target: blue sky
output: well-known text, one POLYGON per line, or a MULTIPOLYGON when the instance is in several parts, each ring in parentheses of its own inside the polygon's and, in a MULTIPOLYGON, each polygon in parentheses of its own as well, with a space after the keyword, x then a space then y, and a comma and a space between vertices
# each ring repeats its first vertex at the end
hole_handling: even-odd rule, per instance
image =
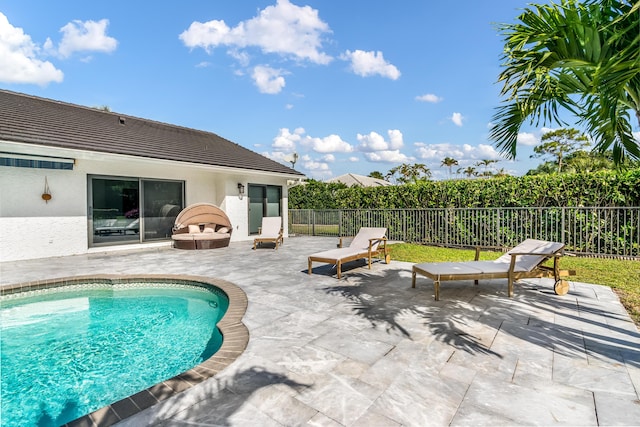
POLYGON ((497 80, 503 44, 494 24, 514 21, 528 0, 457 1, 405 0, 394 2, 383 0, 271 0, 163 1, 147 2, 114 0, 107 2, 31 0, 1 0, 0 5, 0 88, 87 106, 107 106, 114 112, 210 131, 282 163, 294 152, 300 156, 294 168, 314 179, 325 179, 348 173, 367 175, 374 170, 384 173, 402 163, 423 163, 432 170, 434 180, 448 177, 448 169, 441 166, 442 158, 454 157, 463 169, 483 159, 500 160, 492 166, 520 176, 540 162, 529 157, 543 129, 522 128, 517 161, 502 160, 487 137, 492 114, 500 102, 497 80))

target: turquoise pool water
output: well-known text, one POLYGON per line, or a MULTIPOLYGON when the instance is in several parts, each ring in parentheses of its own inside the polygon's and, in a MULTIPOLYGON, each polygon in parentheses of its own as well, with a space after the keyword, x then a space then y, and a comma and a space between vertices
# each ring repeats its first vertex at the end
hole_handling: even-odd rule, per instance
POLYGON ((228 301, 223 291, 195 286, 145 284, 120 287, 110 285, 103 289, 74 290, 78 287, 67 287, 29 297, 4 300, 0 309, 1 396, 1 425, 5 427, 22 426, 57 426, 94 411, 192 368, 213 355, 222 344, 222 337, 216 325, 227 309, 228 301))

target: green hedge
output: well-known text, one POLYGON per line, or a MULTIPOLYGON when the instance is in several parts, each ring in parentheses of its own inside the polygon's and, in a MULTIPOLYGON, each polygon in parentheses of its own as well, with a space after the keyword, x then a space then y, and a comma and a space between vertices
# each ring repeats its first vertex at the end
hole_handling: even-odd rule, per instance
POLYGON ((305 185, 293 187, 289 191, 289 209, 404 209, 427 208, 509 207, 589 206, 596 207, 640 206, 640 168, 625 172, 607 171, 584 174, 559 174, 516 177, 511 176, 485 179, 462 179, 439 181, 426 181, 410 184, 382 187, 347 187, 342 184, 317 182, 312 180, 305 185))

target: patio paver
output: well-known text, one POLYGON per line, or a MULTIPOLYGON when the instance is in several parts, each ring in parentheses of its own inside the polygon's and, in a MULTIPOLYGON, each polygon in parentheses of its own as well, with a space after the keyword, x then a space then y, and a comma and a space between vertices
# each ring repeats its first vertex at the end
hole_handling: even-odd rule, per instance
POLYGON ((470 282, 453 282, 442 285, 440 301, 434 301, 432 281, 419 278, 416 290, 411 288, 411 263, 375 262, 371 270, 358 260, 343 267, 343 280, 336 280, 329 265, 316 266, 311 277, 306 273, 308 254, 335 247, 336 238, 289 237, 279 249, 252 249, 252 241, 232 243, 228 248, 186 252, 168 248, 102 253, 0 264, 0 285, 79 275, 104 274, 178 274, 218 278, 234 283, 246 292, 249 302, 244 321, 251 337, 245 353, 217 375, 119 423, 123 426, 160 425, 288 426, 292 425, 327 426, 521 425, 638 425, 640 421, 640 334, 610 287, 572 282, 569 294, 560 298, 553 293, 551 279, 528 279, 516 285, 514 298, 507 298, 505 280, 484 281, 476 287, 470 282))

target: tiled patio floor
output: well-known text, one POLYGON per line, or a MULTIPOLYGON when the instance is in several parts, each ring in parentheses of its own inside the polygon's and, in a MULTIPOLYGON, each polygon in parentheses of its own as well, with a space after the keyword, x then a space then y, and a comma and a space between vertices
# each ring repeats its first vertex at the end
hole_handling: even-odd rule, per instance
POLYGON ((282 248, 251 250, 252 242, 232 243, 229 248, 200 251, 165 249, 105 253, 0 264, 0 282, 6 284, 86 274, 181 274, 220 278, 234 283, 245 291, 249 300, 244 322, 250 333, 249 346, 237 360, 218 375, 119 423, 123 426, 161 425, 166 426, 283 426, 304 425, 327 426, 522 425, 640 425, 640 334, 613 292, 607 287, 572 282, 570 293, 560 298, 552 292, 552 280, 525 280, 516 285, 514 298, 506 298, 506 281, 481 282, 478 287, 462 282, 443 283, 440 302, 433 301, 433 283, 419 276, 416 290, 411 288, 411 264, 393 261, 389 265, 376 261, 371 271, 361 261, 345 265, 343 280, 336 280, 328 266, 314 263, 314 275, 307 275, 307 255, 336 246, 334 238, 290 237, 282 248))

